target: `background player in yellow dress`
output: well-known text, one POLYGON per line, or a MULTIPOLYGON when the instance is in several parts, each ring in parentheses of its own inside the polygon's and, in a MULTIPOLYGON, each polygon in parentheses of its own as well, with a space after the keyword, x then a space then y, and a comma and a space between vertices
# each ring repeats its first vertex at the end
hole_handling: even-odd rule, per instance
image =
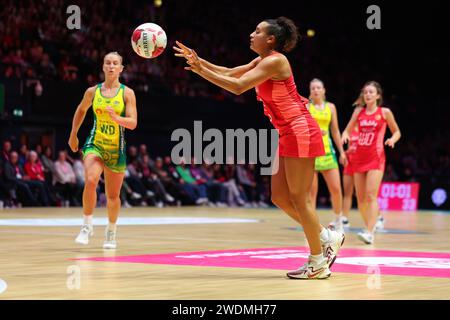
POLYGON ((122 57, 116 52, 110 52, 104 56, 103 69, 106 80, 102 83, 87 89, 81 102, 78 106, 73 119, 72 128, 68 144, 73 152, 78 151, 78 141, 77 134, 88 109, 92 104, 94 117, 94 124, 83 148, 83 153, 85 172, 85 185, 83 193, 83 209, 84 221, 80 232, 75 241, 81 244, 88 244, 93 232, 92 214, 97 202, 97 196, 96 189, 102 172, 104 173, 109 223, 105 232, 105 241, 103 247, 107 249, 116 249, 116 225, 121 204, 119 197, 126 167, 126 161, 124 129, 136 129, 137 122, 136 98, 133 90, 125 86, 119 82, 119 76, 123 70, 122 57))
POLYGON ((318 123, 321 129, 326 155, 315 158, 315 173, 311 191, 312 202, 315 207, 318 190, 318 172, 320 172, 324 178, 331 196, 331 201, 334 212, 336 216, 332 223, 335 229, 343 233, 342 216, 342 194, 338 161, 337 162, 336 153, 331 140, 330 133, 340 154, 340 162, 345 166, 347 159, 341 141, 341 137, 339 129, 336 107, 333 103, 326 101, 325 94, 325 88, 323 82, 318 79, 313 79, 310 83, 310 102, 308 105, 308 109, 313 117, 318 123))

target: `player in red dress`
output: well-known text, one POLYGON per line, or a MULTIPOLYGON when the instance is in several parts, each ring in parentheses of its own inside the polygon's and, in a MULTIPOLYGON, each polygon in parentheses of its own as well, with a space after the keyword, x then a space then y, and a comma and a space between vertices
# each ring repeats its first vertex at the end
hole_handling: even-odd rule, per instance
POLYGON ((367 230, 358 233, 358 238, 367 244, 372 244, 374 240, 374 232, 379 210, 377 200, 379 188, 383 177, 385 166, 385 158, 384 145, 394 148, 396 142, 400 139, 401 135, 400 130, 390 109, 382 107, 382 90, 380 85, 374 81, 370 81, 364 85, 359 97, 355 103, 356 107, 351 119, 347 127, 342 134, 343 143, 347 143, 349 139, 349 134, 356 126, 358 127, 359 135, 356 149, 350 160, 354 175, 354 179, 359 209, 363 217, 367 230), (392 136, 383 143, 386 127, 389 126, 392 136))
MULTIPOLYGON (((354 190, 354 170, 352 164, 352 157, 356 150, 358 142, 359 136, 358 126, 355 126, 353 131, 351 132, 350 136, 347 150, 345 151, 347 158, 347 163, 344 167, 343 174, 343 191, 342 214, 343 212, 342 220, 342 224, 344 228, 350 228, 349 214, 352 207, 352 201, 354 190)), ((384 224, 385 220, 379 211, 375 230, 379 230, 384 228, 384 224)), ((334 223, 330 223, 330 227, 334 228, 335 227, 334 223)))
POLYGON ((291 278, 307 279, 326 278, 332 274, 329 270, 335 259, 338 251, 344 240, 344 235, 321 226, 317 214, 313 209, 310 194, 310 190, 314 174, 315 157, 325 155, 320 128, 306 108, 307 99, 298 94, 289 62, 282 52, 288 52, 295 47, 298 37, 297 26, 289 19, 282 17, 275 19, 269 19, 259 23, 254 32, 250 36, 250 47, 259 56, 246 65, 230 68, 218 66, 198 57, 196 52, 177 41, 176 56, 184 57, 189 65, 185 70, 190 70, 216 85, 237 95, 255 87, 258 100, 263 102, 265 113, 279 133, 278 170, 272 177, 272 201, 296 221, 302 225, 311 251, 308 262, 298 269, 287 274, 291 278))

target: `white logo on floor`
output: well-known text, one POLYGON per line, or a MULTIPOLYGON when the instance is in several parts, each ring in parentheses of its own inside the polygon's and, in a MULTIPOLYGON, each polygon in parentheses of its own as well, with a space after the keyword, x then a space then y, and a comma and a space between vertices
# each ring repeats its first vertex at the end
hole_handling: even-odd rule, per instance
MULTIPOLYGON (((255 219, 227 218, 194 217, 127 217, 121 218, 119 217, 118 225, 173 225, 196 224, 215 224, 238 223, 257 223, 261 221, 255 219)), ((81 216, 80 218, 76 218, 38 219, 0 219, 0 226, 75 226, 79 226, 82 222, 81 216)), ((107 225, 108 221, 106 217, 104 218, 93 218, 93 225, 107 225)))
POLYGON ((337 264, 365 265, 377 265, 381 267, 390 267, 413 268, 423 268, 446 269, 450 269, 450 259, 440 258, 442 259, 436 258, 410 257, 343 257, 336 260, 337 264))
MULTIPOLYGON (((421 268, 444 269, 450 269, 450 259, 446 258, 420 257, 339 257, 336 262, 336 264, 358 265, 365 266, 389 267, 402 268, 421 268)), ((185 255, 176 256, 177 258, 194 259, 202 259, 226 257, 245 256, 255 259, 280 260, 302 258, 308 258, 309 254, 308 252, 299 250, 283 249, 276 249, 272 250, 248 251, 225 252, 185 255)))
POLYGON ((0 294, 1 294, 6 291, 7 287, 7 283, 4 280, 0 279, 0 294))

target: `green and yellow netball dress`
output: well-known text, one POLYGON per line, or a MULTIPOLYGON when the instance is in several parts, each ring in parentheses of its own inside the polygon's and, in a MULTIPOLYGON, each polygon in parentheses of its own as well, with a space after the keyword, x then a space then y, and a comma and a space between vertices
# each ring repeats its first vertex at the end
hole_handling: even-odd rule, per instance
POLYGON ((312 116, 317 122, 322 132, 323 142, 326 154, 323 156, 316 157, 315 162, 315 170, 318 171, 328 170, 338 168, 338 164, 335 151, 331 140, 330 133, 329 129, 332 117, 332 112, 329 103, 325 102, 324 110, 317 109, 312 103, 309 103, 309 110, 312 116))
POLYGON ((84 159, 89 154, 94 154, 101 158, 106 166, 112 171, 119 173, 125 172, 126 166, 126 161, 124 128, 113 121, 107 112, 105 107, 110 106, 114 109, 115 113, 121 116, 125 116, 124 92, 125 88, 122 83, 116 95, 111 98, 104 97, 101 92, 101 88, 102 84, 99 84, 96 89, 94 99, 92 104, 94 117, 94 122, 93 127, 84 145, 83 150, 84 159))

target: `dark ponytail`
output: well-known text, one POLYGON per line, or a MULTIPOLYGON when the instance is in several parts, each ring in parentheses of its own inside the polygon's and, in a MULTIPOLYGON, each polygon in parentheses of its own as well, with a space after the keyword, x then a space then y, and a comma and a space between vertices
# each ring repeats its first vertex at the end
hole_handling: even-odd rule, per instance
POLYGON ((274 35, 276 41, 274 49, 281 52, 290 52, 296 45, 300 38, 297 26, 295 24, 291 19, 284 17, 279 17, 276 19, 269 19, 263 20, 268 23, 267 32, 268 35, 274 35))

